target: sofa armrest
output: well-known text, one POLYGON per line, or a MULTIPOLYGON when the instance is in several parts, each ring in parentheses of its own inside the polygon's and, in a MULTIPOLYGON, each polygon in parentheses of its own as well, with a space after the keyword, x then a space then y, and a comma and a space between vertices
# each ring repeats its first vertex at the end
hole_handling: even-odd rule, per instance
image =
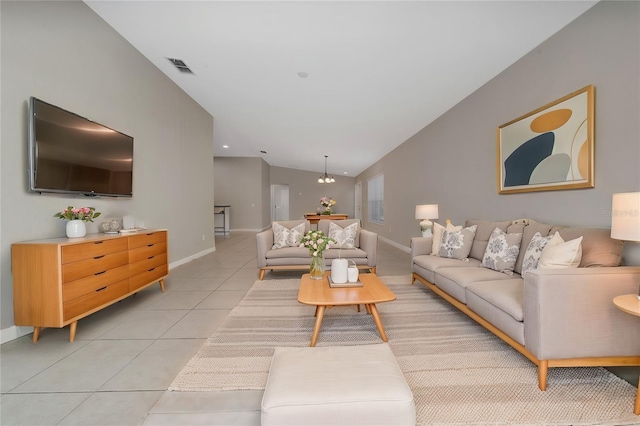
POLYGON ((360 248, 367 253, 367 265, 372 267, 376 267, 377 263, 377 246, 378 234, 371 231, 364 229, 360 229, 360 248))
POLYGON ((263 231, 256 234, 257 246, 257 264, 258 268, 265 267, 266 265, 266 254, 273 246, 273 231, 270 229, 263 231))
POLYGON ((598 267, 592 268, 557 269, 540 269, 526 272, 524 287, 524 321, 525 347, 541 360, 594 357, 623 356, 637 356, 640 352, 640 319, 618 309, 612 301, 615 296, 626 294, 637 294, 640 281, 640 267, 598 267))
POLYGON ((433 237, 412 237, 411 240, 411 256, 412 260, 415 256, 422 255, 426 255, 431 254, 432 244, 433 237))

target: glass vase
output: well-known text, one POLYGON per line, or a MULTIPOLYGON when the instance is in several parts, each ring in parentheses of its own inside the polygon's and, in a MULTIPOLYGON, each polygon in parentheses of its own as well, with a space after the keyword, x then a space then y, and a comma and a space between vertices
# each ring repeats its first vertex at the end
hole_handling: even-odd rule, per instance
POLYGON ((316 256, 312 256, 310 267, 310 278, 312 279, 319 280, 323 278, 325 270, 324 253, 323 251, 316 256))

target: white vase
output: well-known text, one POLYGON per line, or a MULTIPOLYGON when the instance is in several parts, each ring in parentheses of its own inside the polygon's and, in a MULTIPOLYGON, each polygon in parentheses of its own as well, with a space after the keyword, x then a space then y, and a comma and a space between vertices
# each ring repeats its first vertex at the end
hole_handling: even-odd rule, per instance
POLYGON ((73 238, 84 237, 86 234, 86 225, 84 221, 80 220, 70 220, 66 226, 66 234, 68 238, 73 238))
POLYGON ((347 279, 348 259, 333 259, 331 265, 331 276, 332 282, 339 284, 346 283, 347 279))

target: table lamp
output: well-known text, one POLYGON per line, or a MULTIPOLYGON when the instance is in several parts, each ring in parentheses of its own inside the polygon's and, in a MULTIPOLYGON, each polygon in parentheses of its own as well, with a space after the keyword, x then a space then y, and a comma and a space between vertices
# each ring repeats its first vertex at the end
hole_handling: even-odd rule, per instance
MULTIPOLYGON (((613 194, 612 203, 612 215, 611 238, 626 241, 640 242, 640 192, 634 192, 632 193, 623 193, 613 194)), ((638 299, 640 299, 640 286, 639 284, 638 295, 638 299)))
POLYGON ((434 204, 428 205, 417 205, 415 212, 415 218, 421 220, 420 225, 423 237, 428 237, 432 236, 432 228, 433 224, 429 219, 438 219, 439 215, 438 210, 438 205, 434 204))

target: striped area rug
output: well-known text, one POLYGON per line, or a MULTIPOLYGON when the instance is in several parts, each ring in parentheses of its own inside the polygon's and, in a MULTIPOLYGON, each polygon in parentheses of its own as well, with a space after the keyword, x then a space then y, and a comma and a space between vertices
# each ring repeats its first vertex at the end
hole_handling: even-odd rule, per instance
MULTIPOLYGON (((602 368, 555 368, 549 370, 548 389, 544 392, 537 390, 537 368, 524 357, 420 284, 410 285, 410 275, 381 278, 397 296, 397 300, 378 305, 389 342, 415 398, 418 424, 499 425, 621 425, 640 424, 640 417, 632 414, 636 388, 602 368)), ((264 389, 274 348, 288 346, 308 346, 314 325, 314 307, 298 304, 297 299, 299 279, 257 281, 225 321, 172 383, 170 391, 212 391, 264 389)), ((351 307, 335 307, 326 311, 317 346, 373 344, 381 341, 372 317, 351 307)))

